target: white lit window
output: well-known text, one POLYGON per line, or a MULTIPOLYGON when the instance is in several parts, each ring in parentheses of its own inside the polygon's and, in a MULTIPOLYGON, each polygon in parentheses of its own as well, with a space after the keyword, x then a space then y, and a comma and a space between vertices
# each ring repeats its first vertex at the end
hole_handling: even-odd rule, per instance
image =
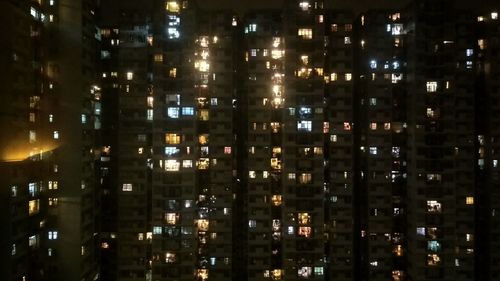
POLYGON ((216 98, 212 98, 211 97, 210 102, 212 106, 217 106, 218 104, 218 99, 216 98))
POLYGON ((345 37, 344 38, 344 44, 348 45, 351 44, 351 37, 347 36, 345 37))
POLYGON ((147 117, 148 122, 149 121, 152 121, 153 119, 153 109, 147 109, 146 113, 147 117))
POLYGON ((183 168, 191 168, 193 167, 192 160, 183 160, 182 164, 183 166, 183 168))
POLYGON ((249 178, 256 178, 256 172, 254 171, 249 171, 249 178))
POLYGON ((352 79, 352 74, 350 73, 346 73, 345 76, 345 80, 347 81, 351 81, 352 79))
POLYGON ((298 121, 297 124, 297 130, 300 131, 306 131, 311 132, 312 130, 312 121, 298 121))
POLYGON ((296 174, 294 173, 288 173, 288 179, 291 180, 295 180, 296 178, 296 174))
POLYGON ((30 130, 29 133, 29 142, 32 143, 36 142, 36 132, 34 130, 30 130))
POLYGON ((177 154, 180 152, 180 149, 176 147, 165 147, 165 155, 170 156, 176 155, 177 154))
POLYGON ((170 27, 168 28, 167 29, 168 39, 178 39, 180 37, 180 33, 176 27, 170 27))
POLYGON ((182 115, 185 116, 190 116, 194 115, 194 108, 192 107, 183 107, 182 110, 182 115))
POLYGON ((298 268, 298 276, 303 278, 307 278, 311 277, 312 273, 312 268, 307 266, 303 267, 298 268))
POLYGON ((179 171, 180 167, 180 162, 176 160, 171 159, 169 160, 165 160, 164 164, 165 166, 165 170, 168 171, 179 171))
POLYGON ((49 114, 49 122, 52 123, 54 119, 54 118, 53 114, 49 114))
POLYGON ((377 62, 375 60, 371 60, 370 63, 370 68, 372 69, 376 69, 377 67, 377 62))
POLYGON ((472 56, 474 52, 473 49, 467 49, 466 52, 466 56, 468 57, 472 56))
POLYGON ((55 1, 54 0, 50 0, 49 3, 50 6, 54 6, 55 1))
POLYGON ((133 190, 133 187, 131 183, 126 183, 122 185, 122 191, 124 191, 128 192, 133 190))
POLYGON ((373 106, 377 105, 377 99, 375 98, 371 98, 369 99, 369 103, 372 107, 373 106))
POLYGON ((167 110, 167 116, 170 118, 179 118, 179 108, 177 107, 168 107, 167 110))
POLYGON ((56 231, 49 231, 48 234, 48 239, 51 240, 57 240, 58 236, 58 232, 56 231))
POLYGON ((132 80, 133 78, 133 74, 134 76, 133 72, 127 72, 126 75, 126 79, 128 80, 132 80))
POLYGON ((375 155, 377 155, 377 151, 378 153, 377 148, 378 147, 370 147, 369 150, 370 154, 375 155))
POLYGON ((492 12, 491 15, 491 19, 493 20, 497 20, 498 18, 498 13, 496 12, 492 12))
POLYGON ((81 122, 82 124, 86 124, 87 122, 87 116, 84 114, 82 114, 81 117, 81 122))
POLYGON ((59 132, 58 131, 54 131, 53 134, 53 138, 55 139, 59 139, 59 132))
POLYGON ((249 228, 255 228, 256 226, 256 221, 254 220, 249 220, 248 224, 249 228))
POLYGON ((308 11, 310 7, 310 6, 309 2, 305 1, 303 1, 299 3, 299 7, 303 10, 301 11, 308 11))
POLYGON ((427 92, 436 92, 437 90, 437 82, 435 81, 430 81, 426 83, 426 86, 427 92))

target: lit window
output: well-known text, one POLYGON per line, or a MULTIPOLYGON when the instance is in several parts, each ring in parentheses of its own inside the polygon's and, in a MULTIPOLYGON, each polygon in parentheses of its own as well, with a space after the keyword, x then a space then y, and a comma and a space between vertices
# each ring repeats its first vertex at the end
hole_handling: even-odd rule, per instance
POLYGON ((466 55, 467 57, 472 56, 474 52, 473 49, 467 49, 466 51, 466 55))
POLYGON ((296 178, 296 174, 294 173, 288 173, 288 179, 291 180, 295 180, 296 178))
POLYGON ((347 36, 345 37, 344 38, 344 44, 347 45, 351 44, 351 37, 347 36))
POLYGON ((154 61, 157 62, 163 62, 163 55, 161 54, 155 54, 154 57, 154 61))
POLYGON ((280 195, 273 195, 271 200, 272 200, 273 205, 276 206, 280 206, 282 203, 282 196, 280 195))
POLYGON ((441 213, 442 207, 441 203, 437 202, 439 201, 432 200, 428 200, 427 203, 427 211, 430 213, 441 213))
POLYGON ((438 241, 434 241, 435 240, 431 241, 428 241, 427 244, 427 250, 434 252, 439 252, 441 249, 441 245, 438 241))
POLYGON ((179 153, 180 151, 180 149, 176 147, 165 147, 165 155, 169 156, 173 156, 179 153))
POLYGON ((194 115, 194 108, 192 107, 183 107, 182 110, 182 115, 185 116, 190 116, 194 115))
POLYGON ((312 130, 312 121, 298 121, 297 124, 297 130, 300 131, 306 131, 311 132, 312 130))
POLYGON ((224 154, 231 154, 231 147, 224 147, 224 154))
POLYGON ((18 192, 18 187, 16 186, 12 186, 11 189, 11 195, 12 197, 16 197, 18 192))
POLYGON ((491 19, 493 20, 497 20, 498 18, 498 13, 496 12, 492 12, 491 15, 491 19))
POLYGON ((54 131, 53 134, 53 138, 55 139, 59 139, 59 132, 58 131, 54 131))
POLYGON ((133 74, 134 76, 133 72, 127 72, 126 75, 126 79, 128 80, 132 80, 133 78, 133 74))
POLYGON ((177 213, 166 213, 165 216, 165 220, 166 224, 170 225, 174 225, 176 224, 179 217, 177 213))
POLYGON ((33 215, 39 213, 39 208, 40 204, 39 199, 35 199, 37 200, 30 200, 28 203, 29 215, 33 215))
POLYGON ((377 62, 375 60, 371 60, 370 63, 370 68, 372 69, 376 69, 377 67, 377 62))
POLYGON ((177 134, 170 133, 166 133, 168 134, 165 134, 165 142, 168 144, 179 144, 181 141, 181 136, 177 134))
POLYGON ((474 197, 470 196, 466 197, 466 204, 469 205, 473 205, 474 203, 474 197))
POLYGON ((331 24, 331 31, 333 32, 337 32, 338 30, 338 25, 336 24, 331 24))
POLYGON ((52 189, 57 190, 58 188, 58 181, 48 181, 48 189, 50 190, 52 189))
POLYGON ((427 257, 427 264, 430 266, 435 266, 440 264, 441 260, 439 256, 440 255, 434 254, 428 254, 427 257))
POLYGON ((165 262, 168 263, 172 263, 176 262, 176 254, 172 252, 166 252, 165 257, 165 262))
POLYGON ((49 3, 50 6, 54 6, 55 0, 50 0, 49 3))
POLYGON ((183 168, 191 168, 193 167, 192 160, 183 160, 183 164, 182 162, 183 168))
POLYGON ((304 39, 312 39, 313 33, 312 34, 312 29, 308 28, 302 28, 298 29, 298 36, 302 37, 304 39))
POLYGON ((153 109, 147 109, 146 113, 147 117, 148 122, 149 121, 152 121, 153 119, 153 109))
POLYGON ((58 232, 56 231, 49 231, 48 234, 48 239, 51 240, 57 240, 58 236, 58 232))
POLYGON ((176 13, 180 12, 180 5, 175 1, 169 1, 167 2, 165 7, 168 12, 176 13))
POLYGON ((86 124, 87 122, 87 116, 85 114, 81 114, 81 122, 82 124, 86 124))
POLYGON ((122 191, 124 191, 129 192, 133 190, 133 187, 131 183, 126 183, 122 185, 122 191))
POLYGON ((256 32, 257 28, 257 24, 249 24, 248 29, 249 32, 256 32))
POLYGON ((370 122, 370 129, 372 130, 376 130, 377 128, 377 123, 376 122, 372 122, 371 124, 370 122))
POLYGON ((310 6, 309 2, 305 1, 303 1, 299 3, 299 7, 303 10, 301 11, 308 11, 311 6, 310 6))
POLYGON ((33 143, 36 142, 36 132, 34 130, 30 130, 29 133, 29 143, 33 143))
POLYGON ((168 107, 167 110, 167 116, 170 118, 179 118, 179 108, 177 107, 168 107))
POLYGON ((437 90, 437 82, 435 81, 431 81, 426 83, 427 92, 436 92, 437 90))
POLYGON ((301 173, 299 176, 299 183, 302 184, 308 184, 312 182, 312 174, 310 173, 301 173))
POLYGON ((165 160, 164 162, 165 170, 168 171, 179 171, 180 167, 180 162, 176 160, 171 159, 169 160, 165 160))
POLYGON ((177 76, 177 69, 175 68, 173 68, 169 70, 169 77, 174 78, 177 76))
POLYGON ((256 178, 256 172, 254 171, 249 171, 249 178, 256 178))
POLYGON ((330 141, 333 142, 337 142, 337 135, 330 135, 330 141))
POLYGON ((347 81, 351 81, 352 79, 352 74, 350 73, 346 73, 345 76, 345 80, 347 81))
POLYGON ((351 130, 351 124, 348 122, 344 122, 343 126, 344 130, 347 130, 345 131, 350 130, 351 130))
POLYGON ((255 228, 256 226, 256 221, 254 220, 249 220, 248 224, 249 228, 255 228))
POLYGON ((298 276, 302 278, 307 278, 311 277, 312 273, 312 267, 305 266, 303 267, 299 267, 298 270, 298 276))
POLYGON ((377 155, 377 147, 370 147, 369 150, 370 154, 375 155, 377 155))
POLYGON ((324 268, 322 267, 314 267, 314 275, 317 276, 323 276, 324 274, 324 268))
POLYGON ((403 34, 403 24, 393 24, 391 31, 392 35, 399 35, 403 34))

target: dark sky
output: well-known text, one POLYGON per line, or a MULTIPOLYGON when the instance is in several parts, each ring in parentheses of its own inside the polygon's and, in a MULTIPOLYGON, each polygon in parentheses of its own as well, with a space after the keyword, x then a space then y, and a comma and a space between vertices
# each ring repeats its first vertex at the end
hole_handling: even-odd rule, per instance
MULTIPOLYGON (((197 1, 201 7, 210 8, 210 7, 217 8, 231 8, 239 11, 243 11, 250 8, 254 9, 265 8, 278 8, 282 6, 283 0, 197 0, 197 1)), ((359 12, 374 8, 398 8, 403 6, 411 0, 324 0, 327 6, 341 9, 345 8, 354 10, 359 12)), ((500 0, 454 0, 461 7, 471 8, 490 9, 495 8, 500 12, 500 0)))

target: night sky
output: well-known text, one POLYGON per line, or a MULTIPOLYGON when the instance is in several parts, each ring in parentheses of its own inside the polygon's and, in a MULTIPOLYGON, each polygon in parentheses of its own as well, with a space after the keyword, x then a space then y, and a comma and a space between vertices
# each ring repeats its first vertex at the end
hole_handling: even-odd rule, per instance
MULTIPOLYGON (((279 8, 282 6, 283 0, 197 0, 200 6, 206 8, 231 8, 240 11, 244 11, 249 8, 253 9, 266 8, 279 8)), ((409 0, 325 0, 327 7, 330 7, 342 9, 352 9, 358 12, 374 8, 398 8, 403 6, 407 3, 412 2, 409 0)), ((465 8, 479 8, 479 10, 497 8, 500 12, 500 0, 454 0, 458 5, 465 8)))

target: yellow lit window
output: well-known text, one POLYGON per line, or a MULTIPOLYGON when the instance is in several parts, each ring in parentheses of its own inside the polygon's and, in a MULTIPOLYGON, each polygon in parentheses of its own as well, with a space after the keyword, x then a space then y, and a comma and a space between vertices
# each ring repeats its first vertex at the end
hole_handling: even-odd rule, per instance
POLYGON ((163 55, 161 54, 155 54, 154 57, 154 61, 157 62, 163 62, 163 55))
POLYGON ((331 73, 330 78, 331 81, 337 81, 337 73, 331 73))
POLYGON ((196 224, 198 231, 208 231, 209 227, 209 221, 205 219, 201 219, 197 220, 196 224))
POLYGON ((470 196, 468 197, 466 197, 466 204, 469 205, 473 205, 474 203, 474 197, 470 196))
POLYGON ((309 213, 298 213, 297 218, 298 216, 298 223, 301 225, 307 225, 311 223, 311 215, 310 217, 309 213))
POLYGON ((167 133, 166 135, 165 133, 165 142, 168 144, 179 144, 181 141, 181 135, 171 133, 167 133))
POLYGON ((282 196, 280 195, 273 195, 271 200, 272 200, 273 205, 276 206, 280 206, 282 203, 282 196))
POLYGON ((179 215, 176 213, 166 213, 165 216, 165 220, 166 224, 173 225, 177 224, 178 218, 179 220, 179 215))
POLYGON ((37 200, 30 200, 29 203, 29 215, 33 215, 39 213, 39 199, 35 199, 37 200))
POLYGON ((301 173, 299 177, 299 183, 303 184, 307 184, 312 182, 312 174, 310 173, 301 173))
POLYGON ((177 75, 177 69, 175 68, 173 68, 169 70, 169 77, 175 78, 177 75))
POLYGON ((200 135, 199 138, 198 136, 199 144, 204 145, 208 144, 209 140, 209 135, 207 134, 202 134, 204 135, 200 135))
POLYGON ((352 79, 352 74, 350 73, 346 73, 345 76, 345 80, 347 81, 351 81, 352 79))
POLYGON ((197 111, 198 115, 198 120, 204 121, 208 121, 209 119, 209 110, 207 109, 202 109, 197 111))
POLYGON ((208 158, 201 158, 197 161, 196 165, 197 163, 197 168, 201 170, 204 170, 209 168, 210 163, 210 159, 208 158))
POLYGON ((167 1, 165 5, 165 7, 167 11, 172 13, 176 13, 180 12, 180 6, 178 2, 174 1, 167 1))
POLYGON ((313 34, 312 29, 308 28, 301 28, 299 29, 298 30, 298 36, 302 37, 304 39, 312 39, 313 34))

